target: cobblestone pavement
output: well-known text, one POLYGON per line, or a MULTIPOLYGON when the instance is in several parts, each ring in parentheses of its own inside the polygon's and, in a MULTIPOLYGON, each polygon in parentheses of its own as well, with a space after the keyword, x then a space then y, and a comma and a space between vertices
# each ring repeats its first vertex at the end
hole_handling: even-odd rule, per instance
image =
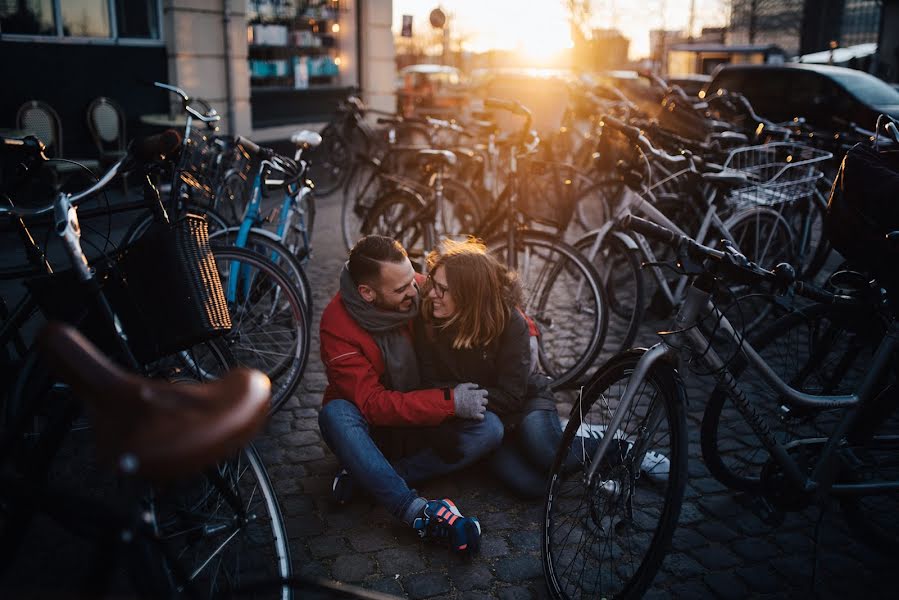
MULTIPOLYGON (((484 530, 481 555, 468 563, 448 554, 447 549, 419 540, 408 528, 392 521, 384 510, 363 499, 341 508, 331 503, 328 491, 338 463, 322 441, 316 423, 326 379, 318 354, 318 325, 321 311, 336 290, 337 275, 345 254, 339 232, 339 206, 334 198, 321 200, 313 238, 315 254, 307 272, 315 294, 315 316, 312 355, 298 393, 272 421, 259 444, 279 493, 289 533, 295 568, 300 574, 323 576, 410 598, 489 598, 518 599, 547 597, 540 559, 542 502, 524 502, 499 486, 484 467, 476 466, 451 477, 441 478, 418 488, 425 497, 451 497, 465 514, 478 515, 484 530)), ((821 513, 817 508, 789 515, 781 526, 769 526, 757 515, 750 498, 728 491, 711 477, 700 459, 699 426, 709 382, 694 378, 688 382, 691 401, 689 409, 689 483, 673 545, 646 597, 711 597, 736 598, 858 597, 884 594, 894 562, 852 538, 836 506, 821 513)))

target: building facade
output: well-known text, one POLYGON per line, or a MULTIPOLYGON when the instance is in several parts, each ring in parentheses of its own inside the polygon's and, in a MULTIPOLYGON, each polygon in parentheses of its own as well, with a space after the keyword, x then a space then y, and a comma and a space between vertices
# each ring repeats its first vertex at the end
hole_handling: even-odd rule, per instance
POLYGON ((221 131, 246 136, 263 143, 285 140, 299 127, 320 127, 332 115, 338 99, 357 87, 368 104, 389 111, 395 106, 393 86, 395 75, 391 0, 71 0, 0 0, 0 65, 6 89, 0 97, 0 128, 13 128, 17 108, 30 99, 44 100, 59 112, 64 132, 64 154, 90 150, 85 113, 87 105, 97 96, 109 96, 125 109, 129 138, 152 130, 146 116, 169 115, 175 122, 181 106, 175 97, 153 87, 152 81, 165 81, 205 100, 223 116, 221 131))

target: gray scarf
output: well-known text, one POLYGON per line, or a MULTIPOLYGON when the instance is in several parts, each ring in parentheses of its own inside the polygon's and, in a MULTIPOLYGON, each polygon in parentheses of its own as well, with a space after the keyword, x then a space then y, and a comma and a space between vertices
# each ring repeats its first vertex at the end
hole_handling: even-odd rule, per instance
POLYGON ((362 328, 372 335, 383 356, 386 368, 382 382, 387 389, 403 392, 418 389, 420 385, 419 369, 416 354, 412 340, 404 331, 410 321, 419 314, 419 296, 414 297, 412 310, 405 313, 380 309, 362 298, 345 264, 340 276, 340 293, 344 304, 349 313, 362 328))

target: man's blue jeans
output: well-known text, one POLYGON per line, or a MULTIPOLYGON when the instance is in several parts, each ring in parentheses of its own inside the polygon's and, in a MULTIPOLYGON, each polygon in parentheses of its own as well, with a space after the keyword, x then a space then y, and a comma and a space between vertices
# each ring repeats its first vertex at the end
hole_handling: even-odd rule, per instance
MULTIPOLYGON (((403 521, 411 504, 419 497, 409 485, 452 472, 469 465, 497 448, 502 441, 503 425, 495 414, 487 412, 483 421, 451 419, 438 426, 458 438, 458 458, 450 463, 429 447, 389 462, 372 437, 372 428, 354 403, 339 398, 326 403, 319 414, 319 424, 324 440, 356 483, 366 490, 394 516, 403 521)), ((393 435, 402 435, 404 429, 392 428, 393 435)), ((416 428, 410 426, 407 431, 414 433, 416 428)))

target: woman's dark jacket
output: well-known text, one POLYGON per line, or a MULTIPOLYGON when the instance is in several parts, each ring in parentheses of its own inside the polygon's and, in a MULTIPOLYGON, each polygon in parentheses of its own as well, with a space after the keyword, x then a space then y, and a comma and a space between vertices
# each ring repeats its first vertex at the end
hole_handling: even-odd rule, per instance
MULTIPOLYGON (((420 317, 415 324, 415 341, 423 385, 427 387, 444 387, 466 382, 472 382, 488 391, 488 410, 499 416, 506 425, 516 424, 524 411, 533 409, 535 400, 542 404, 546 403, 546 399, 538 399, 530 375, 529 325, 519 311, 514 310, 501 335, 487 346, 470 349, 452 349, 453 331, 440 327, 438 323, 428 324, 420 317)), ((549 400, 550 408, 555 408, 549 400)))

